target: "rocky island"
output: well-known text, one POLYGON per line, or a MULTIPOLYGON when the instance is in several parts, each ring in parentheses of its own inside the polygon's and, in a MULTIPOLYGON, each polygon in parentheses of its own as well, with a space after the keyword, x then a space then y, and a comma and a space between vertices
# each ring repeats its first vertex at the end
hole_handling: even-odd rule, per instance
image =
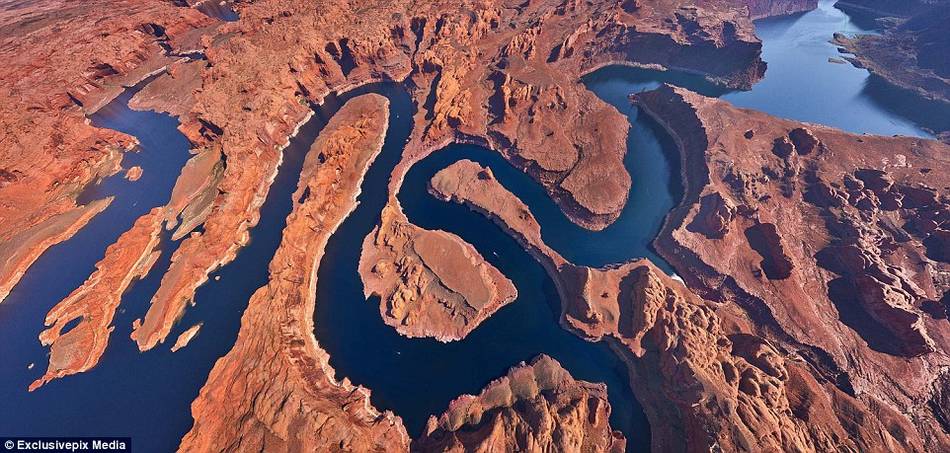
MULTIPOLYGON (((37 431, 13 435, 48 434, 32 413, 58 417, 70 393, 117 380, 115 400, 132 410, 136 378, 107 369, 114 350, 117 366, 129 366, 129 351, 157 375, 169 367, 193 368, 196 381, 166 382, 178 404, 171 438, 139 439, 151 449, 189 451, 702 451, 950 451, 950 226, 950 148, 922 130, 920 137, 863 135, 747 109, 692 91, 680 77, 724 90, 749 90, 768 74, 754 20, 813 10, 818 1, 686 0, 366 1, 92 1, 79 6, 45 0, 32 3, 0 2, 0 53, 9 61, 0 72, 4 150, 0 158, 0 318, 3 345, 49 366, 34 371, 16 354, 0 379, 4 391, 32 392, 11 403, 37 431), (573 247, 593 247, 625 215, 637 215, 635 169, 648 123, 672 163, 671 187, 682 188, 647 253, 601 267, 571 261, 542 220, 556 214, 588 236, 573 247), (523 300, 522 293, 549 296, 552 327, 584 346, 602 347, 617 365, 585 360, 580 346, 568 357, 537 351, 503 365, 484 354, 472 355, 493 377, 459 388, 439 366, 439 354, 453 354, 523 300), (407 340, 400 348, 428 348, 430 364, 414 363, 394 349, 379 377, 411 389, 411 395, 373 394, 374 381, 347 376, 361 345, 337 345, 318 324, 318 307, 330 304, 370 305, 371 318, 328 320, 376 338, 407 340), (550 213, 523 187, 510 187, 486 164, 463 158, 442 166, 424 180, 430 201, 473 211, 479 226, 463 233, 424 226, 409 197, 412 171, 452 146, 465 145, 500 158, 555 208, 550 213), (591 91, 584 79, 606 67, 652 75, 650 88, 619 103, 591 91), (506 266, 498 252, 470 238, 478 228, 496 228, 551 281, 506 266), (172 130, 181 143, 151 149, 147 129, 136 136, 116 130, 133 110, 172 130), (324 269, 352 267, 363 298, 317 297, 324 269), (346 261, 328 245, 337 235, 358 236, 353 262, 346 261), (354 231, 345 225, 362 204, 377 206, 366 229, 354 231), (424 366, 432 382, 405 382, 401 369, 424 366), (239 266, 265 269, 260 280, 250 273, 217 281, 222 272, 239 266), (222 309, 240 319, 231 326, 212 322, 222 309), (434 403, 425 386, 455 395, 434 403), (394 87, 407 95, 403 107, 382 87, 394 87), (56 270, 67 254, 86 264, 56 270), (589 378, 619 373, 610 385, 589 378), (528 284, 552 291, 521 291, 528 284), (388 146, 397 154, 380 162, 388 146)), ((834 37, 852 63, 931 102, 944 102, 945 1, 910 2, 902 8, 855 0, 849 6, 895 17, 880 36, 834 37)))

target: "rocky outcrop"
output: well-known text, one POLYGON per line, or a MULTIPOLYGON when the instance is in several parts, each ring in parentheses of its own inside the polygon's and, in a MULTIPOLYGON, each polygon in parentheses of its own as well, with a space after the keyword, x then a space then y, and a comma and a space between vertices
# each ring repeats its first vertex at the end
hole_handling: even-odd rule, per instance
POLYGON ((156 249, 160 239, 162 217, 160 208, 156 208, 138 219, 131 229, 121 235, 116 242, 107 248, 104 258, 97 263, 95 272, 80 286, 50 310, 45 321, 47 328, 38 336, 43 345, 50 346, 48 371, 30 385, 29 390, 33 391, 53 379, 86 371, 97 365, 107 346, 109 336, 113 330, 112 321, 124 293, 134 281, 143 277, 149 272, 160 254, 156 249))
POLYGON ((111 197, 73 208, 47 219, 21 231, 16 232, 10 235, 7 241, 0 243, 0 302, 5 298, 31 265, 47 248, 69 239, 90 221, 94 217, 108 207, 112 201, 111 197))
POLYGON ((946 187, 945 175, 934 169, 947 167, 950 148, 939 142, 913 138, 859 136, 816 125, 805 125, 738 108, 682 89, 666 86, 634 97, 635 103, 669 130, 681 153, 686 192, 683 202, 671 214, 655 245, 699 295, 747 319, 752 332, 812 365, 819 381, 831 382, 875 410, 886 408, 902 420, 909 420, 929 448, 940 450, 949 445, 945 431, 939 429, 927 400, 940 369, 949 365, 950 327, 944 319, 932 316, 934 302, 948 292, 948 264, 928 255, 950 207, 950 199, 933 187, 946 187), (707 223, 702 201, 708 197, 721 198, 737 208, 722 236, 711 236, 693 226, 707 223))
POLYGON ((365 95, 351 100, 330 120, 308 153, 280 245, 271 262, 269 283, 254 294, 242 319, 242 326, 233 349, 215 364, 206 383, 191 408, 196 423, 181 442, 180 451, 297 451, 302 449, 348 451, 376 451, 408 448, 408 437, 400 420, 388 412, 380 413, 370 405, 368 389, 353 386, 348 380, 337 381, 327 355, 313 338, 313 316, 318 267, 328 238, 354 207, 364 174, 382 146, 388 120, 386 99, 377 95, 365 95))
POLYGON ((493 219, 520 241, 548 270, 556 284, 562 303, 562 325, 589 341, 607 341, 628 366, 631 386, 649 418, 654 449, 673 450, 823 451, 839 449, 868 450, 882 447, 894 451, 916 451, 924 445, 913 425, 896 412, 875 402, 863 403, 821 378, 808 363, 750 330, 746 319, 737 316, 733 310, 699 298, 644 259, 599 269, 570 264, 541 242, 539 225, 524 205, 478 164, 461 160, 438 173, 431 181, 431 191, 439 198, 465 204, 493 219), (510 215, 523 210, 527 215, 510 215))
POLYGON ((423 452, 450 451, 478 451, 495 452, 528 451, 591 452, 623 452, 626 440, 621 432, 612 430, 609 424, 610 408, 606 386, 576 380, 553 359, 542 354, 529 364, 522 363, 509 371, 507 375, 491 383, 478 395, 464 395, 452 401, 446 412, 437 417, 430 417, 426 432, 418 439, 413 441, 411 450, 423 452))
POLYGON ((388 211, 383 213, 381 223, 364 240, 359 266, 366 296, 380 296, 380 314, 385 322, 407 337, 429 337, 448 342, 462 339, 496 311, 516 299, 517 291, 512 282, 480 255, 474 247, 453 234, 441 231, 428 231, 411 224, 388 211))
POLYGON ((178 337, 173 346, 170 348, 171 352, 176 352, 181 349, 187 346, 191 341, 198 333, 202 325, 203 324, 199 323, 182 332, 178 337))
POLYGON ((720 448, 724 451, 826 451, 844 449, 863 451, 880 448, 890 451, 915 451, 922 448, 922 442, 911 424, 889 410, 862 403, 828 383, 816 378, 808 365, 770 342, 735 325, 730 313, 718 314, 714 304, 699 299, 645 260, 605 271, 588 271, 579 275, 583 284, 565 286, 584 289, 572 297, 566 315, 568 324, 595 339, 607 338, 620 344, 631 374, 631 384, 651 420, 655 448, 697 450, 720 448))
POLYGON ((200 71, 207 63, 201 60, 181 60, 172 64, 163 72, 130 99, 129 107, 136 110, 149 110, 167 113, 173 116, 179 117, 191 110, 195 102, 194 97, 195 92, 200 89, 202 81, 200 71))
POLYGON ((134 182, 139 180, 143 174, 143 169, 139 166, 134 166, 127 169, 125 173, 125 178, 129 181, 134 182))
POLYGON ((172 240, 177 240, 187 235, 206 220, 220 191, 219 186, 223 177, 225 166, 221 153, 214 149, 205 149, 190 158, 183 167, 172 191, 169 202, 166 206, 167 228, 175 230, 172 235, 172 240))

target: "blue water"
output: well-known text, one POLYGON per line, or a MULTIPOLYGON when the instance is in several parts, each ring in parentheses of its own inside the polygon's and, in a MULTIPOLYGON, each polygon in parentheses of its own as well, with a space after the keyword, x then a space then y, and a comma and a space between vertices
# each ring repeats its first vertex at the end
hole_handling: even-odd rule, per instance
POLYGON ((433 199, 424 189, 429 175, 461 157, 489 164, 500 181, 524 200, 541 222, 544 240, 566 257, 580 264, 599 265, 645 256, 664 266, 649 244, 681 191, 669 140, 626 102, 627 95, 667 81, 782 117, 826 124, 855 132, 930 136, 919 127, 950 115, 914 104, 853 66, 828 62, 838 51, 828 42, 833 32, 867 32, 824 1, 817 12, 756 22, 769 66, 766 78, 747 93, 720 90, 692 76, 610 67, 585 78, 587 87, 626 115, 632 126, 625 164, 633 179, 629 203, 615 225, 592 234, 568 222, 542 189, 495 154, 474 146, 450 146, 413 166, 399 195, 410 219, 423 227, 452 230, 474 245, 518 286, 519 299, 485 322, 465 340, 447 345, 428 340, 402 338, 380 320, 377 301, 364 301, 356 272, 360 242, 375 222, 385 195, 386 179, 409 132, 406 94, 394 85, 374 85, 328 101, 292 140, 248 246, 197 294, 198 306, 190 307, 170 338, 199 321, 203 329, 188 347, 172 355, 164 345, 142 355, 128 338, 132 320, 142 316, 176 245, 165 236, 162 257, 149 277, 133 286, 117 314, 111 342, 98 368, 52 382, 30 394, 25 388, 46 370, 46 351, 37 340, 47 310, 84 281, 109 245, 148 209, 165 203, 189 148, 173 117, 126 108, 131 90, 92 118, 95 124, 134 134, 142 143, 140 152, 126 155, 123 166, 141 165, 146 173, 134 184, 114 175, 82 195, 84 201, 115 194, 118 199, 72 239, 49 249, 34 265, 0 307, 0 434, 132 436, 136 451, 171 451, 191 425, 190 406, 216 359, 226 353, 234 342, 242 313, 251 294, 266 282, 267 265, 278 244, 305 153, 329 117, 347 97, 374 90, 392 99, 392 125, 384 150, 366 178, 360 206, 330 241, 325 259, 335 265, 321 267, 315 333, 340 375, 373 389, 373 403, 403 416, 411 433, 418 434, 426 416, 443 412, 449 400, 463 393, 475 393, 510 367, 543 351, 557 358, 576 378, 607 383, 614 409, 611 424, 626 433, 633 451, 649 446, 649 428, 630 389, 624 367, 605 345, 585 342, 556 325, 560 305, 549 277, 513 240, 487 220, 463 207, 433 199))
POLYGON ((498 154, 475 146, 449 146, 410 168, 398 197, 410 221, 425 228, 451 231, 472 244, 518 287, 519 299, 495 313, 463 341, 442 344, 434 340, 404 338, 380 319, 378 297, 365 302, 357 269, 363 240, 379 222, 379 215, 388 198, 389 175, 399 159, 411 126, 412 106, 408 94, 395 87, 379 91, 391 100, 390 130, 381 153, 366 175, 357 207, 328 242, 318 276, 315 336, 331 357, 330 363, 340 376, 372 389, 372 404, 381 409, 390 409, 402 417, 411 435, 420 435, 429 415, 443 413, 450 401, 463 393, 477 394, 486 384, 504 374, 512 366, 545 353, 560 361, 576 378, 605 383, 614 409, 611 419, 614 428, 623 430, 630 440, 631 451, 644 451, 649 446, 649 426, 629 387, 625 366, 605 343, 589 343, 558 326, 560 303, 552 282, 541 266, 506 233, 482 216, 461 205, 440 202, 425 191, 429 178, 444 166, 461 158, 477 159, 518 180, 518 189, 536 195, 527 201, 541 201, 556 209, 537 184, 505 162, 498 154))
POLYGON ((848 63, 831 63, 828 59, 842 56, 830 41, 835 32, 851 35, 876 33, 874 29, 862 27, 843 12, 833 7, 834 1, 820 1, 818 9, 807 13, 756 21, 756 32, 763 42, 763 59, 769 64, 765 78, 748 91, 729 91, 713 86, 696 76, 616 67, 607 68, 587 77, 588 85, 594 84, 618 96, 654 88, 662 82, 680 85, 709 96, 719 97, 740 107, 754 109, 779 117, 827 125, 850 132, 883 135, 900 135, 933 138, 923 127, 948 129, 950 111, 947 107, 915 100, 904 92, 889 87, 863 69, 857 68, 848 63))
POLYGON ((272 190, 262 208, 260 224, 251 231, 252 240, 234 262, 219 271, 220 281, 211 280, 197 291, 197 305, 189 308, 169 338, 173 341, 182 330, 202 321, 201 331, 186 348, 171 354, 168 343, 141 354, 129 338, 132 320, 142 317, 176 246, 166 233, 161 247, 163 255, 151 273, 127 292, 113 322, 115 329, 100 364, 92 370, 52 381, 31 394, 25 388, 46 371, 47 351, 37 340, 47 311, 86 279, 108 246, 144 212, 166 203, 180 168, 190 155, 188 141, 176 130, 177 120, 164 114, 132 111, 125 105, 134 92, 130 90, 91 118, 96 125, 116 129, 140 138, 140 151, 126 155, 123 166, 141 165, 145 172, 138 182, 130 183, 117 174, 82 195, 87 200, 117 194, 114 203, 70 240, 51 248, 35 263, 0 308, 0 358, 0 434, 28 434, 36 436, 98 435, 131 436, 135 451, 156 452, 174 451, 192 423, 190 408, 216 359, 224 355, 234 343, 242 314, 252 292, 267 283, 267 264, 275 251, 292 205, 290 195, 297 182, 303 157, 336 106, 331 102, 319 110, 284 150, 284 158, 272 190))

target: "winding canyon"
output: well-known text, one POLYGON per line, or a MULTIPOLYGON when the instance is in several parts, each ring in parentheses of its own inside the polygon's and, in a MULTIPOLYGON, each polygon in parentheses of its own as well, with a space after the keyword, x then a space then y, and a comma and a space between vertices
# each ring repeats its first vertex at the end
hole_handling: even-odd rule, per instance
POLYGON ((3 148, 0 172, 0 355, 6 358, 0 377, 4 429, 30 436, 123 433, 142 451, 950 451, 950 232, 950 147, 945 142, 946 107, 939 56, 950 52, 926 14, 946 10, 942 1, 923 2, 911 11, 887 11, 863 2, 714 0, 710 1, 388 1, 84 2, 0 2, 0 53, 11 63, 0 69, 3 148), (895 42, 916 44, 915 63, 897 72, 886 46, 895 42), (841 10, 901 18, 883 29, 870 28, 841 10))

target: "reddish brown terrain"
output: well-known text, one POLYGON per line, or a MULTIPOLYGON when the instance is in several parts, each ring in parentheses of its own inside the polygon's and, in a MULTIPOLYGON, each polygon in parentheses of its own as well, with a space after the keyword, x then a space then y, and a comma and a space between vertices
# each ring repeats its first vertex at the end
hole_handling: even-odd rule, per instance
POLYGON ((0 227, 8 257, 0 288, 10 288, 34 259, 51 244, 65 239, 78 227, 73 199, 80 189, 98 177, 118 170, 119 151, 132 145, 132 139, 87 125, 82 115, 96 111, 124 87, 170 65, 169 70, 133 99, 133 106, 179 114, 184 132, 205 165, 191 165, 178 184, 193 189, 172 200, 170 212, 184 219, 179 238, 201 223, 203 231, 186 239, 176 252, 149 311, 134 337, 143 351, 162 341, 207 274, 231 260, 244 243, 277 168, 281 145, 310 112, 303 100, 321 101, 327 94, 381 78, 403 80, 411 74, 419 110, 417 150, 427 152, 451 140, 488 142, 537 177, 575 220, 591 228, 602 228, 619 214, 630 182, 621 165, 626 124, 618 113, 585 90, 577 79, 582 74, 608 63, 689 69, 731 86, 748 86, 763 74, 758 43, 744 9, 722 1, 691 8, 664 2, 641 5, 631 2, 581 4, 545 0, 509 8, 501 3, 431 3, 420 9, 402 1, 358 10, 342 2, 327 1, 314 6, 273 0, 240 6, 242 21, 224 24, 193 9, 171 3, 112 2, 106 7, 92 3, 80 9, 47 0, 26 11, 13 6, 4 16, 8 59, 5 100, 21 99, 37 107, 21 112, 19 102, 6 105, 5 126, 10 152, 0 196, 11 206, 0 227), (205 63, 184 63, 178 55, 198 49, 208 58, 205 63), (34 71, 35 54, 57 72, 34 71), (109 34, 107 38, 83 30, 92 24, 109 34), (255 161, 255 166, 226 166, 227 162, 255 161), (547 132, 545 124, 572 124, 547 132), (562 153, 540 152, 555 147, 562 153))
POLYGON ((182 129, 195 144, 196 150, 222 156, 221 162, 255 160, 256 166, 224 166, 221 174, 192 174, 190 178, 211 181, 218 195, 192 197, 183 211, 202 212, 203 231, 186 239, 176 252, 149 311, 134 337, 144 351, 161 342, 209 272, 230 261, 245 242, 273 177, 285 139, 310 111, 302 100, 321 101, 328 93, 382 78, 402 80, 411 75, 417 105, 416 136, 407 149, 408 160, 417 158, 454 140, 483 142, 496 148, 541 181, 571 217, 589 228, 602 228, 620 213, 630 181, 622 166, 626 123, 621 115, 581 86, 578 76, 610 62, 692 69, 731 86, 748 86, 760 76, 764 67, 758 57, 760 47, 744 9, 718 2, 684 10, 665 3, 633 8, 632 3, 575 4, 571 2, 537 2, 513 8, 487 3, 433 3, 409 12, 407 3, 389 3, 383 8, 364 8, 354 15, 352 7, 335 1, 312 6, 274 0, 241 7, 242 21, 221 26, 219 37, 204 49, 211 67, 202 72, 202 88, 195 93, 191 111, 182 116, 182 129), (282 30, 315 30, 315 34, 284 33, 293 37, 293 45, 272 38, 282 30), (546 124, 572 125, 548 131, 546 124), (251 47, 257 59, 244 58, 251 47), (321 14, 327 10, 339 11, 338 15, 321 14), (549 149, 563 150, 558 153, 540 152, 549 149))
POLYGON ((316 273, 327 239, 354 207, 363 175, 381 149, 387 127, 388 101, 379 95, 366 95, 351 100, 333 117, 308 152, 280 246, 270 264, 270 282, 254 294, 242 319, 242 327, 233 349, 217 362, 193 407, 196 423, 182 441, 181 451, 272 451, 327 450, 372 451, 387 449, 406 449, 409 439, 400 420, 389 412, 380 413, 369 404, 369 390, 351 385, 348 380, 336 381, 328 357, 313 337, 316 273))
POLYGON ((180 334, 173 345, 170 349, 173 353, 187 346, 195 337, 199 332, 202 325, 203 324, 199 323, 187 329, 180 334))
POLYGON ((432 337, 444 342, 462 339, 496 311, 516 298, 517 291, 512 282, 482 257, 475 248, 457 236, 443 231, 429 231, 413 225, 404 219, 393 218, 388 212, 382 216, 381 225, 365 237, 359 267, 366 296, 380 296, 380 314, 388 325, 395 327, 402 335, 410 337, 432 337))
MULTIPOLYGON (((410 165, 454 141, 486 145, 538 181, 572 221, 593 231, 605 228, 621 214, 632 181, 623 164, 629 121, 582 85, 581 76, 610 64, 691 71, 723 86, 748 89, 766 70, 750 18, 810 9, 814 1, 491 1, 377 2, 262 0, 236 3, 242 20, 229 24, 178 1, 0 2, 0 125, 0 301, 46 249, 69 238, 109 204, 109 198, 78 207, 76 197, 88 185, 120 170, 122 153, 134 147, 134 138, 92 126, 87 118, 130 86, 156 73, 129 105, 176 115, 195 155, 182 170, 168 204, 142 217, 108 249, 87 281, 51 310, 40 340, 51 348, 48 372, 30 387, 93 367, 102 356, 122 294, 151 268, 162 227, 182 241, 131 337, 143 352, 165 341, 210 273, 233 260, 250 238, 289 139, 327 97, 376 80, 406 82, 416 108, 412 136, 390 180, 390 197, 379 227, 365 239, 361 272, 368 294, 379 293, 381 317, 404 335, 459 340, 517 294, 511 282, 454 234, 424 230, 408 222, 395 196, 410 165)), ((668 130, 680 148, 685 195, 655 244, 686 281, 684 285, 643 259, 601 269, 573 265, 545 244, 529 208, 474 162, 458 162, 432 179, 431 192, 485 213, 513 235, 551 274, 562 302, 561 325, 587 340, 607 342, 627 366, 631 385, 651 424, 654 450, 950 451, 950 338, 947 145, 919 139, 860 136, 744 110, 674 87, 637 96, 634 102, 668 130)), ((374 409, 368 391, 337 375, 313 334, 317 271, 327 241, 355 205, 361 180, 382 145, 387 126, 387 100, 375 94, 352 99, 334 115, 308 154, 279 248, 269 264, 269 282, 251 297, 232 351, 218 360, 192 407, 194 425, 181 442, 180 451, 259 451, 506 450, 621 451, 626 440, 609 426, 605 386, 576 380, 546 356, 515 368, 476 396, 462 395, 413 442, 398 415, 374 409)), ((914 63, 939 76, 939 60, 924 57, 941 36, 899 38, 897 29, 881 38, 922 45, 914 63)), ((172 349, 184 348, 197 333, 200 323, 180 334, 172 349)), ((856 60, 887 78, 855 44, 856 60)))
POLYGON ((924 447, 918 429, 896 410, 873 399, 868 403, 849 395, 821 376, 809 363, 756 331, 739 307, 703 300, 644 260, 598 269, 570 264, 540 240, 540 228, 530 211, 478 164, 461 160, 434 176, 431 186, 435 196, 464 204, 491 218, 509 232, 545 266, 555 282, 562 301, 562 324, 579 335, 592 341, 607 340, 629 367, 631 386, 651 422, 654 449, 706 450, 718 444, 725 451, 747 450, 758 451, 824 451, 845 448, 862 451, 886 445, 889 451, 915 451, 924 447), (855 424, 854 417, 864 420, 855 424))
POLYGON ((944 450, 948 444, 946 419, 935 408, 945 393, 950 333, 946 295, 950 283, 945 224, 948 214, 947 169, 950 147, 939 142, 913 138, 850 135, 827 127, 785 121, 667 86, 635 97, 635 102, 669 130, 681 151, 686 194, 682 205, 672 212, 656 244, 661 254, 681 272, 692 290, 721 306, 739 310, 754 331, 810 364, 817 376, 870 405, 900 413, 915 425, 930 449, 944 450))
POLYGON ((96 266, 97 270, 83 284, 50 310, 46 318, 47 329, 40 334, 40 342, 51 347, 48 370, 44 376, 30 385, 30 392, 52 379, 89 370, 96 365, 105 351, 112 329, 112 319, 124 293, 134 281, 143 277, 150 271, 160 253, 155 250, 158 244, 162 218, 160 207, 155 209, 138 219, 131 229, 119 237, 117 241, 106 250, 105 256, 96 266), (61 331, 73 320, 80 321, 65 333, 61 331))
POLYGON ((490 383, 479 395, 463 395, 452 402, 447 410, 438 417, 430 417, 426 432, 412 443, 412 451, 473 451, 496 452, 527 451, 588 452, 623 452, 626 441, 622 433, 611 430, 608 420, 611 408, 607 398, 605 385, 577 381, 552 358, 541 354, 529 364, 522 363, 509 371, 508 375, 490 383))
POLYGON ((197 35, 216 25, 215 21, 193 9, 176 7, 169 2, 119 1, 91 1, 78 4, 63 1, 19 2, 8 0, 0 3, 0 57, 5 63, 0 71, 0 149, 5 150, 0 156, 0 302, 5 297, 30 265, 50 246, 68 239, 104 206, 98 205, 77 206, 74 199, 83 188, 99 178, 118 171, 122 153, 136 144, 133 138, 116 132, 91 126, 85 115, 95 112, 128 87, 179 58, 168 54, 197 47, 197 35))

